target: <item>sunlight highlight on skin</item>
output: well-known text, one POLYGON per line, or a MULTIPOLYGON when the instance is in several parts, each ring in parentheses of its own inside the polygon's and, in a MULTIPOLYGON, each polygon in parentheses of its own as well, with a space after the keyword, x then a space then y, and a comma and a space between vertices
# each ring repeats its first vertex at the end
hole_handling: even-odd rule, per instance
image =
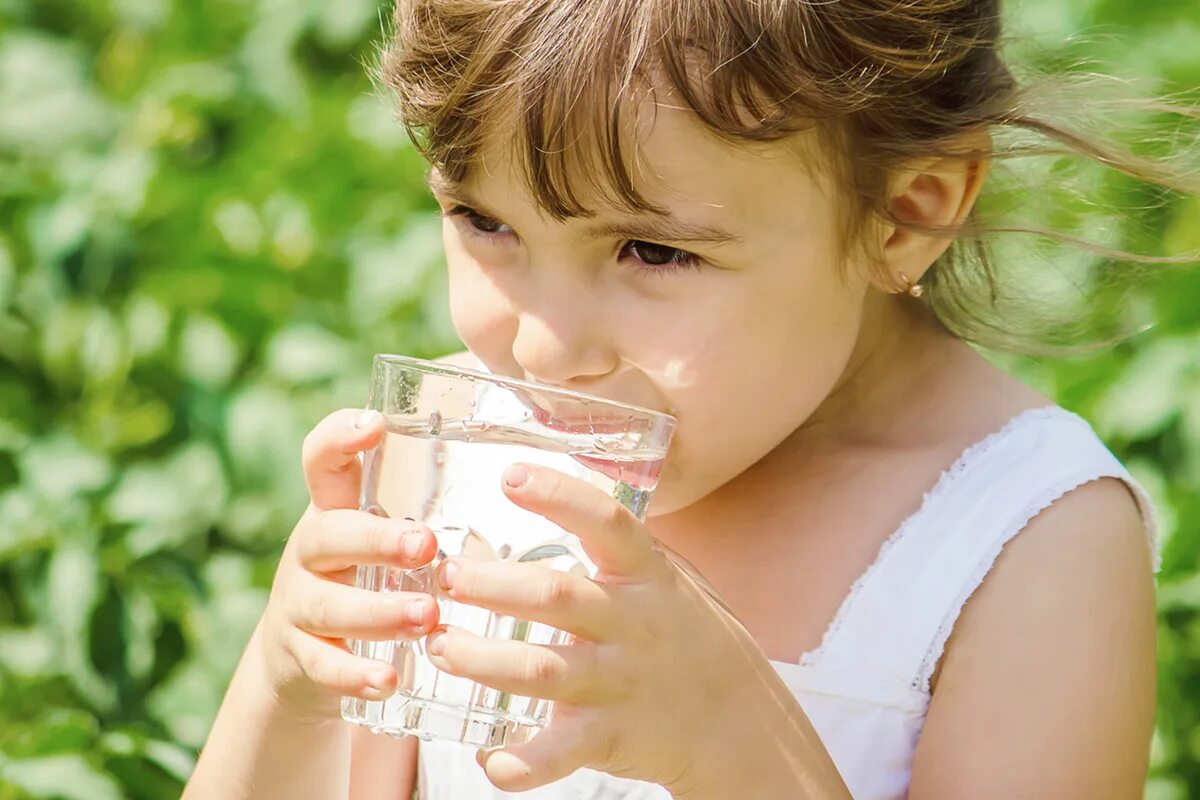
POLYGON ((664 384, 673 388, 683 388, 691 384, 691 379, 685 375, 685 364, 683 359, 676 358, 668 361, 661 372, 664 384))

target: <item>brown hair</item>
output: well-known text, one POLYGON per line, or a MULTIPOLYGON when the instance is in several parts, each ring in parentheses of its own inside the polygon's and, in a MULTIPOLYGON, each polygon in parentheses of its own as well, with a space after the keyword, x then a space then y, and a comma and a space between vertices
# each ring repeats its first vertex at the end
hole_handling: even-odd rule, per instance
MULTIPOLYGON (((1020 155, 1075 153, 1167 189, 1190 191, 1188 174, 1162 161, 1136 156, 1108 141, 1070 129, 1038 111, 1038 93, 1024 91, 1001 55, 1000 0, 460 0, 397 0, 392 36, 382 55, 378 78, 398 95, 400 117, 420 150, 450 181, 462 181, 479 159, 484 136, 510 125, 515 157, 535 198, 555 219, 588 214, 581 189, 634 211, 653 208, 634 186, 635 158, 628 145, 632 96, 655 80, 665 83, 717 135, 734 142, 776 141, 815 124, 837 145, 839 183, 847 188, 847 242, 872 213, 888 220, 886 189, 891 170, 910 159, 933 155, 1004 158, 1020 155), (965 153, 961 146, 970 133, 992 133, 990 151, 965 153), (997 140, 1004 130, 1023 135, 1009 141, 997 140)), ((1179 261, 1144 257, 1083 241, 1066 233, 1017 225, 982 225, 977 210, 961 229, 928 232, 956 238, 950 250, 925 276, 925 300, 949 330, 966 339, 999 348, 1032 350, 1058 347, 1072 339, 1059 322, 1018 314, 997 274, 984 233, 1018 230, 1086 247, 1110 261, 1179 261)))

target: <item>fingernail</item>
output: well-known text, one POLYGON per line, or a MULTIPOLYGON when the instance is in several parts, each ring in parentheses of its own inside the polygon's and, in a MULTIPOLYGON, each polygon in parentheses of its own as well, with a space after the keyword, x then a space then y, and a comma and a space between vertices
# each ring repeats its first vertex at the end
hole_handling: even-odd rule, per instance
POLYGON ((371 409, 363 411, 357 415, 354 423, 356 428, 361 429, 365 429, 373 425, 380 416, 379 412, 371 409))
POLYGON ((453 577, 457 570, 457 567, 454 561, 445 561, 442 565, 438 572, 438 581, 439 585, 442 589, 447 591, 453 588, 453 577))
POLYGON ((410 601, 405 610, 405 619, 413 626, 420 626, 424 623, 429 607, 429 601, 423 598, 419 598, 410 601))
POLYGON ((522 464, 517 464, 512 466, 506 471, 504 479, 507 486, 511 488, 516 488, 520 487, 528 482, 532 474, 530 469, 526 466, 522 464))
POLYGON ((417 559, 424 543, 424 532, 421 530, 411 530, 403 533, 401 539, 400 547, 402 555, 407 559, 411 561, 417 559))
POLYGON ((430 634, 426 640, 426 650, 429 655, 436 656, 441 656, 444 651, 444 634, 439 631, 430 634))

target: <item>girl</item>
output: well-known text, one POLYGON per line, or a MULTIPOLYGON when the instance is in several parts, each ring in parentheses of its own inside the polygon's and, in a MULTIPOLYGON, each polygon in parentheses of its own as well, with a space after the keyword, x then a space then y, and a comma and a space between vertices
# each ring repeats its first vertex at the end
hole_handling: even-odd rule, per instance
POLYGON ((524 564, 446 561, 438 578, 452 598, 570 630, 578 640, 558 648, 488 641, 439 625, 432 598, 354 589, 355 564, 425 565, 436 552, 432 535, 357 511, 360 452, 380 441, 379 415, 346 410, 329 416, 307 438, 302 456, 312 502, 286 545, 267 608, 242 660, 185 796, 189 798, 407 798, 468 800, 530 790, 529 798, 1133 798, 1142 792, 1154 706, 1153 520, 1145 496, 1085 423, 989 364, 966 343, 1002 340, 1004 289, 981 244, 984 227, 973 210, 1004 130, 1035 131, 1133 174, 1166 182, 1168 177, 1030 113, 998 52, 998 0, 507 0, 401 0, 382 75, 398 94, 403 118, 431 163, 430 186, 442 209, 453 318, 472 360, 492 371, 670 411, 680 424, 646 525, 580 481, 544 469, 513 465, 503 487, 511 501, 578 534, 602 571, 595 581, 524 564), (557 701, 552 724, 529 743, 477 755, 455 746, 376 737, 339 720, 339 696, 387 697, 398 680, 391 666, 352 657, 342 640, 422 637, 439 667, 507 691, 557 701))

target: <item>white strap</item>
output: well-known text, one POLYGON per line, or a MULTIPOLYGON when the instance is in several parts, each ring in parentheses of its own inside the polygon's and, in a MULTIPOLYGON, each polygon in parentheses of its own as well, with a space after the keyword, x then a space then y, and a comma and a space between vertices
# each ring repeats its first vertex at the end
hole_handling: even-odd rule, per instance
POLYGON ((1154 520, 1147 497, 1082 419, 1057 407, 1026 412, 964 454, 926 497, 921 509, 898 530, 847 599, 819 651, 809 660, 830 668, 873 672, 882 682, 928 691, 928 682, 961 609, 989 571, 1005 544, 1051 503, 1081 485, 1106 476, 1122 479, 1134 490, 1154 544, 1154 520), (872 655, 873 664, 862 664, 865 653, 872 655))

